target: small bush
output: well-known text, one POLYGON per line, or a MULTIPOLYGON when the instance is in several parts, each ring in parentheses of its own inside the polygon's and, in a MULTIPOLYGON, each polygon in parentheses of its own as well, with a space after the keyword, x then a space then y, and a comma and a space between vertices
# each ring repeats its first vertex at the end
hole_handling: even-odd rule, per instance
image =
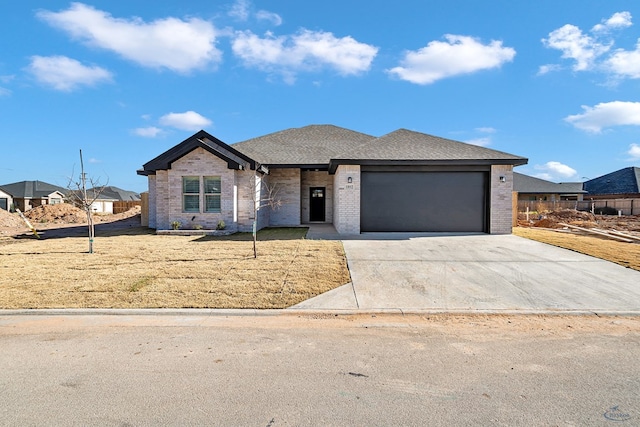
POLYGON ((226 225, 224 221, 223 220, 219 220, 216 227, 216 230, 224 230, 226 227, 226 225))
POLYGON ((172 221, 171 224, 170 224, 173 230, 179 230, 182 225, 180 221, 172 221))

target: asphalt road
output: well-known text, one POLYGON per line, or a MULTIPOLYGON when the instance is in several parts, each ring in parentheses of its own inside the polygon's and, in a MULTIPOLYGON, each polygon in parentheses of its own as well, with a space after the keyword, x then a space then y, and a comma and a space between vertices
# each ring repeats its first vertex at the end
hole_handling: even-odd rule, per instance
POLYGON ((236 426, 408 426, 493 425, 516 426, 640 425, 640 317, 523 316, 375 315, 340 316, 319 313, 246 316, 202 315, 100 316, 0 315, 0 426, 73 426, 202 425, 236 426))

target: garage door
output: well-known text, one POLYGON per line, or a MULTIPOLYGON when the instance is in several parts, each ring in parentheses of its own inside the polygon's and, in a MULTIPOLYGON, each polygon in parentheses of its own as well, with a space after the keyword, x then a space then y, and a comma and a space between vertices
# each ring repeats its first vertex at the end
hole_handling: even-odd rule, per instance
POLYGON ((488 172, 363 172, 361 176, 361 232, 485 232, 487 220, 488 172))

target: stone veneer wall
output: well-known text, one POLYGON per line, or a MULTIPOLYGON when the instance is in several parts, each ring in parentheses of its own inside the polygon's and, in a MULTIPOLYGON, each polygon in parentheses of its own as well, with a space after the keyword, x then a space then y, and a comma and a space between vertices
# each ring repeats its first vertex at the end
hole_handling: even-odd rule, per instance
POLYGON ((341 234, 360 234, 360 165, 339 165, 334 176, 334 205, 333 223, 337 232, 341 234), (352 183, 348 183, 348 177, 352 177, 352 183))
POLYGON ((513 170, 513 166, 509 165, 492 165, 490 177, 490 213, 489 234, 510 234, 512 231, 512 213, 513 170), (500 176, 505 176, 505 182, 500 182, 500 176))
POLYGON ((274 226, 295 226, 300 225, 300 205, 301 173, 299 168, 271 168, 268 178, 269 185, 275 188, 278 191, 276 197, 280 199, 282 205, 278 208, 270 211, 269 225, 274 226))
POLYGON ((333 202, 333 177, 326 171, 301 171, 301 188, 300 192, 301 210, 301 223, 308 223, 310 216, 310 187, 326 187, 325 196, 325 200, 326 204, 325 209, 325 223, 333 223, 333 202))

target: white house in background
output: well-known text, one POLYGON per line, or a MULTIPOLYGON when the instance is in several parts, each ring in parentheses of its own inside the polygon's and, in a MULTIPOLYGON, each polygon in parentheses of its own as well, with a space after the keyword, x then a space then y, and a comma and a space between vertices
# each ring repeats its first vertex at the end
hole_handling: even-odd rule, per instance
POLYGON ((263 208, 258 211, 257 226, 296 226, 309 223, 330 223, 341 234, 357 234, 364 232, 409 231, 511 233, 513 167, 528 163, 526 158, 486 148, 403 129, 377 137, 330 125, 313 125, 281 131, 229 146, 205 131, 200 131, 145 164, 138 174, 149 177, 149 227, 169 230, 173 221, 180 221, 184 228, 196 227, 213 228, 222 219, 230 230, 250 231, 254 215, 254 190, 262 191, 265 183, 278 189, 282 206, 275 210, 263 208))
POLYGON ((4 191, 0 188, 0 209, 9 210, 13 203, 13 199, 12 195, 4 191))

